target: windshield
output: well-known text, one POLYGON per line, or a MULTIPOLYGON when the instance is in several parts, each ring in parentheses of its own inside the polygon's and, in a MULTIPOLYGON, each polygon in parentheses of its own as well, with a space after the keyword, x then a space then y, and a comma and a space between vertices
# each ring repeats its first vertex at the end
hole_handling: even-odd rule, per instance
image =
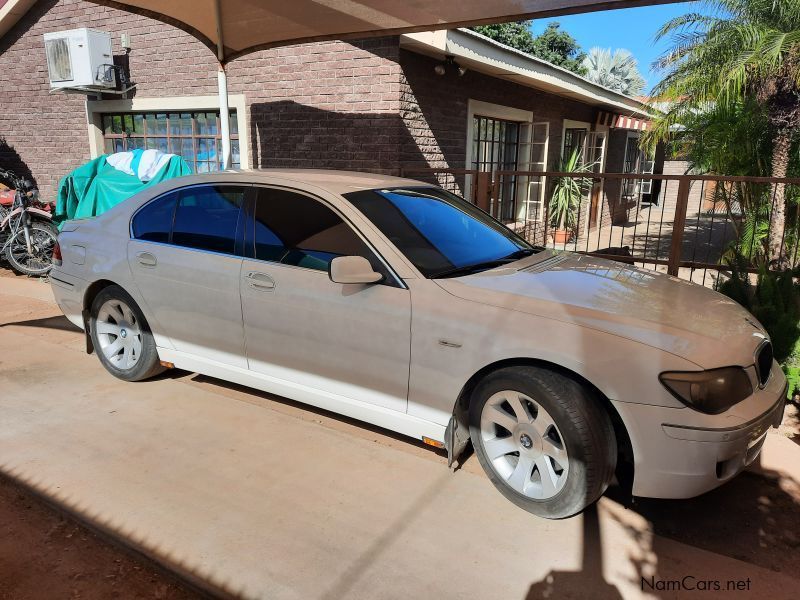
POLYGON ((457 274, 466 274, 470 269, 491 268, 533 253, 534 248, 510 230, 468 202, 440 188, 421 187, 366 190, 348 193, 344 196, 385 234, 392 242, 426 277, 433 278, 457 274))

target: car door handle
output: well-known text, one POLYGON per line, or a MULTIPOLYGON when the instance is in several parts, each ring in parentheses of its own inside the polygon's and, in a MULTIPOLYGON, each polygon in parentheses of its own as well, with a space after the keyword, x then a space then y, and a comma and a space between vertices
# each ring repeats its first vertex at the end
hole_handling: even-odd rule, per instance
POLYGON ((249 272, 246 277, 251 288, 263 291, 270 291, 274 290, 276 285, 274 280, 267 274, 259 272, 249 272))
POLYGON ((137 260, 140 265, 146 267, 154 267, 157 265, 157 261, 156 257, 152 254, 148 252, 141 252, 137 254, 137 260))

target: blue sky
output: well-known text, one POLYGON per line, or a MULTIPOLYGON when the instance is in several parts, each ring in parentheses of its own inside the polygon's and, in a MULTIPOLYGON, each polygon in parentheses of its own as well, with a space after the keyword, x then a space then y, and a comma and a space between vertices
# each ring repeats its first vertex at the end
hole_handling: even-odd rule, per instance
POLYGON ((625 48, 631 51, 639 62, 639 69, 647 82, 646 89, 649 90, 660 77, 649 69, 653 61, 670 46, 667 40, 655 43, 655 33, 662 24, 673 17, 699 10, 695 2, 673 4, 606 11, 544 19, 534 21, 532 29, 535 34, 540 34, 550 21, 556 21, 575 38, 586 52, 593 46, 615 49, 625 48))

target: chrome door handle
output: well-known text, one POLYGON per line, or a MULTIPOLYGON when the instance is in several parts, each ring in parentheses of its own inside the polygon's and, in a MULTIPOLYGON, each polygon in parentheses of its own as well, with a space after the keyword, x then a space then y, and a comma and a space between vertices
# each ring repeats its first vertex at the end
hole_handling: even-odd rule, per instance
POLYGON ((157 265, 157 261, 156 257, 152 254, 148 252, 141 252, 137 254, 138 263, 142 266, 147 267, 154 267, 157 265))
POLYGON ((249 272, 246 277, 251 288, 263 291, 271 291, 275 289, 276 285, 274 280, 267 274, 259 272, 249 272))

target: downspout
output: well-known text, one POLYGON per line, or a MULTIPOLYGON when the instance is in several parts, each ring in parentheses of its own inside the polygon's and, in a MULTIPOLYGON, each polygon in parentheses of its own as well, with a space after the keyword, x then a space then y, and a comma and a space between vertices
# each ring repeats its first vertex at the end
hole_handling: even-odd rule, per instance
POLYGON ((231 168, 230 112, 229 111, 227 81, 227 77, 225 69, 225 58, 221 12, 220 0, 215 0, 214 4, 215 10, 217 45, 218 73, 218 88, 220 112, 220 118, 222 154, 222 169, 226 170, 231 168))

